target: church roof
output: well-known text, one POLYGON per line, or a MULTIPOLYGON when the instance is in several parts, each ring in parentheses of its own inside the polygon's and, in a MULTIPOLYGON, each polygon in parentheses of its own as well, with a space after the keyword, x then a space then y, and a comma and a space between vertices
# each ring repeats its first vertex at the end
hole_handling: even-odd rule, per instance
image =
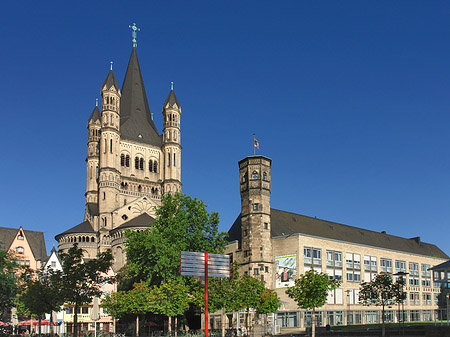
MULTIPOLYGON (((299 234, 307 235, 340 241, 388 249, 421 255, 448 259, 449 257, 435 245, 423 242, 418 238, 413 238, 409 239, 383 233, 368 230, 302 215, 279 210, 271 208, 271 237, 299 234)), ((228 232, 230 242, 237 240, 241 243, 241 217, 240 214, 228 232)))
POLYGON ((151 117, 145 89, 135 47, 133 47, 122 88, 122 94, 120 104, 120 114, 121 122, 120 129, 122 138, 125 139, 157 146, 162 146, 162 140, 151 117))
MULTIPOLYGON (((47 253, 45 243, 44 233, 42 232, 27 230, 22 229, 23 233, 26 238, 34 256, 37 259, 44 261, 47 259, 47 253)), ((14 228, 0 227, 0 250, 5 250, 9 249, 15 238, 19 230, 20 229, 14 228)))
POLYGON ((92 226, 89 221, 85 221, 71 228, 66 231, 55 236, 55 238, 57 241, 59 237, 66 234, 79 233, 88 233, 90 234, 95 233, 95 232, 92 226))
POLYGON ((123 229, 135 227, 151 227, 150 223, 154 222, 155 220, 154 218, 150 216, 146 213, 142 213, 142 214, 126 222, 114 229, 114 230, 119 229, 123 229))
POLYGON ((93 111, 89 119, 88 120, 88 124, 93 123, 97 122, 95 121, 100 121, 100 112, 97 106, 96 106, 93 111))
POLYGON ((111 69, 108 74, 107 77, 102 85, 102 91, 104 87, 106 84, 106 88, 109 89, 110 89, 113 85, 118 92, 120 89, 120 88, 112 70, 113 69, 111 69))
POLYGON ((177 107, 179 108, 181 107, 180 104, 177 99, 173 89, 172 88, 163 106, 163 111, 166 107, 168 103, 172 108, 176 102, 177 107))

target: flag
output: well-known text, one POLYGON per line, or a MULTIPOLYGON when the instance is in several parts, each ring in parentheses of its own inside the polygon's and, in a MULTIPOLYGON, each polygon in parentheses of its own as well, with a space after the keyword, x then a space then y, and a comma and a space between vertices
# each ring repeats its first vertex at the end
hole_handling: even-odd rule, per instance
POLYGON ((254 148, 259 149, 260 142, 258 140, 254 139, 254 148))

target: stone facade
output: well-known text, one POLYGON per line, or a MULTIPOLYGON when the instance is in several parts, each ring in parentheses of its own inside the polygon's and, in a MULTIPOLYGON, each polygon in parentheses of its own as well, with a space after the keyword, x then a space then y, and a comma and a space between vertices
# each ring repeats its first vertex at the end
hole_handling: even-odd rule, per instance
POLYGON ((180 123, 181 119, 181 108, 172 87, 167 98, 162 107, 163 123, 163 132, 159 135, 149 109, 135 46, 133 47, 122 89, 119 88, 112 69, 101 87, 101 110, 96 106, 88 121, 88 137, 86 167, 86 202, 84 222, 56 236, 60 251, 66 250, 75 243, 85 250, 87 257, 94 257, 100 252, 111 248, 115 259, 114 269, 118 270, 126 262, 123 252, 124 234, 125 229, 138 230, 148 227, 155 217, 155 207, 161 205, 161 196, 165 193, 181 191, 181 147, 180 143, 181 133, 180 123))

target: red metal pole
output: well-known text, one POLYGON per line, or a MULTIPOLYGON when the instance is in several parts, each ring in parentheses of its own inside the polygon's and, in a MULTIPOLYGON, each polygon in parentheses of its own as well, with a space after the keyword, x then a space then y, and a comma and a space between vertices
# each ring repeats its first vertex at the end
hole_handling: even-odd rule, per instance
POLYGON ((205 337, 208 337, 208 320, 209 322, 208 313, 208 253, 206 252, 204 253, 205 261, 205 337))

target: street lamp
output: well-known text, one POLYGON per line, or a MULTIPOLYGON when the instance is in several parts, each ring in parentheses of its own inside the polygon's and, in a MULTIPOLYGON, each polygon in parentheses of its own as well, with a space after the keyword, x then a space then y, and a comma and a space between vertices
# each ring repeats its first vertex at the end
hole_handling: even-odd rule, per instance
MULTIPOLYGON (((347 303, 348 307, 347 318, 347 325, 348 327, 349 323, 350 312, 351 314, 350 309, 350 296, 351 290, 349 289, 346 290, 347 296, 347 303)), ((353 324, 353 320, 352 318, 352 322, 353 324)))
MULTIPOLYGON (((404 295, 404 276, 408 275, 409 273, 402 271, 398 272, 393 276, 399 276, 401 280, 401 284, 402 290, 401 289, 402 307, 402 320, 401 320, 404 324, 404 300, 405 302, 404 295)), ((400 301, 399 303, 399 313, 400 311, 400 301)), ((399 330, 400 328, 400 318, 399 320, 399 330)))

